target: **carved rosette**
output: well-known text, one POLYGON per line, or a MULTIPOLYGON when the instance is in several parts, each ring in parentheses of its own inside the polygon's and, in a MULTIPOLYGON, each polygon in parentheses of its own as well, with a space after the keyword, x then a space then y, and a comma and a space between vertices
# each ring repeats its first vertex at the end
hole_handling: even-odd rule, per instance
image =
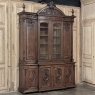
POLYGON ((62 75, 62 69, 61 68, 57 68, 55 71, 55 78, 56 78, 55 82, 56 84, 60 84, 61 83, 62 75))
POLYGON ((31 30, 34 26, 34 21, 30 19, 27 19, 26 21, 28 25, 27 25, 31 30))
POLYGON ((72 81, 72 74, 71 76, 72 72, 72 67, 66 67, 66 77, 65 75, 66 79, 66 83, 71 83, 72 81))
POLYGON ((29 80, 30 86, 28 87, 36 87, 36 70, 34 69, 35 70, 30 70, 30 74, 29 72, 30 76, 29 74, 29 80))
POLYGON ((66 32, 69 32, 70 28, 70 22, 64 22, 64 28, 66 32))
POLYGON ((42 72, 43 73, 42 76, 42 84, 46 86, 47 85, 49 84, 49 70, 47 69, 43 69, 42 72))

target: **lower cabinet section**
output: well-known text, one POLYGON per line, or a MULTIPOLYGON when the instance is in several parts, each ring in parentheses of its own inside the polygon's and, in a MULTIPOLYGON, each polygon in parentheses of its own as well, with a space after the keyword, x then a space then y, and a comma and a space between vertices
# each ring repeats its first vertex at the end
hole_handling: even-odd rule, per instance
POLYGON ((56 65, 44 65, 28 66, 21 66, 20 64, 20 69, 19 74, 20 72, 19 81, 19 91, 23 93, 33 92, 40 91, 45 91, 49 90, 62 89, 71 87, 75 87, 75 72, 74 63, 70 64, 66 64, 56 65))
POLYGON ((38 66, 20 66, 19 74, 20 72, 19 76, 20 74, 19 79, 19 91, 23 93, 33 92, 38 91, 38 66))

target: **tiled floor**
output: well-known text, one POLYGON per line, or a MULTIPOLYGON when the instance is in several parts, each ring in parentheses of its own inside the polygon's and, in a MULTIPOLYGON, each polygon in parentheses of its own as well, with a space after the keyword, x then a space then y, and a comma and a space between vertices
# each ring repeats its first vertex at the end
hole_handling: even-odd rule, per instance
POLYGON ((35 93, 26 94, 22 94, 18 92, 4 93, 0 93, 0 95, 95 95, 95 88, 93 87, 87 86, 89 85, 85 85, 79 84, 81 85, 76 86, 76 88, 74 88, 63 90, 51 91, 47 92, 35 93))

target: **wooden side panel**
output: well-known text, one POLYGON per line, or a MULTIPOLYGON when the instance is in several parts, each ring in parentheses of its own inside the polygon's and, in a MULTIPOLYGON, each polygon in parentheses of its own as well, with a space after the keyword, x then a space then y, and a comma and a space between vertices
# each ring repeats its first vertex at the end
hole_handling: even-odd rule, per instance
POLYGON ((75 63, 76 61, 75 68, 75 81, 76 83, 80 83, 81 81, 81 73, 80 75, 81 71, 81 67, 80 69, 81 63, 81 55, 80 57, 81 51, 81 43, 80 42, 81 38, 80 25, 80 8, 78 7, 66 6, 65 9, 65 13, 66 15, 70 15, 71 17, 72 13, 71 10, 72 12, 72 8, 74 10, 74 14, 76 17, 75 19, 74 17, 73 30, 73 58, 75 63))
POLYGON ((66 65, 65 66, 65 71, 64 69, 65 79, 65 86, 68 87, 74 87, 75 85, 75 71, 74 64, 68 64, 66 65))
POLYGON ((27 20, 27 28, 26 32, 27 30, 26 37, 26 41, 27 39, 26 44, 27 47, 26 48, 26 53, 27 57, 26 55, 26 60, 36 60, 36 55, 37 57, 36 52, 37 51, 36 47, 37 39, 36 41, 37 30, 36 32, 37 26, 37 22, 32 20, 32 23, 31 20, 27 20))
POLYGON ((9 65, 8 61, 9 63, 8 56, 8 51, 9 53, 8 48, 8 33, 7 26, 8 28, 7 23, 7 14, 8 16, 7 12, 7 8, 8 2, 0 2, 0 91, 3 90, 8 90, 8 73, 9 75, 8 68, 8 63, 9 65))
POLYGON ((51 90, 52 88, 52 67, 50 66, 40 66, 39 71, 39 91, 51 90))
POLYGON ((63 32, 64 30, 63 34, 64 32, 63 37, 63 57, 64 61, 71 61, 71 41, 72 43, 71 38, 72 40, 71 35, 71 31, 72 27, 71 29, 72 25, 71 22, 64 22, 63 25, 64 29, 63 32))

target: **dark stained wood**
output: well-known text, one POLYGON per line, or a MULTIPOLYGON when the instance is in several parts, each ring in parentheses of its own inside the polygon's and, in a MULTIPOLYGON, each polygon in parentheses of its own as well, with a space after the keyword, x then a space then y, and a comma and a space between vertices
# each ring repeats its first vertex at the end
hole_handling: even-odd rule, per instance
POLYGON ((40 66, 39 69, 39 91, 51 90, 52 88, 52 67, 50 66, 40 66))
POLYGON ((74 63, 72 64, 66 64, 65 67, 64 71, 65 77, 65 85, 67 88, 70 87, 75 87, 75 78, 74 80, 75 74, 75 64, 74 63))
POLYGON ((50 90, 67 88, 71 87, 75 87, 75 63, 73 59, 73 29, 74 15, 70 16, 66 16, 61 10, 56 7, 56 5, 51 2, 50 4, 49 4, 45 7, 41 9, 36 13, 26 12, 24 11, 19 13, 19 27, 20 25, 19 34, 19 91, 23 93, 33 92, 40 91, 45 91, 50 90))
POLYGON ((64 88, 64 65, 59 65, 61 64, 57 65, 54 65, 53 68, 53 74, 54 72, 53 79, 53 87, 54 89, 58 89, 61 88, 59 89, 64 88))

